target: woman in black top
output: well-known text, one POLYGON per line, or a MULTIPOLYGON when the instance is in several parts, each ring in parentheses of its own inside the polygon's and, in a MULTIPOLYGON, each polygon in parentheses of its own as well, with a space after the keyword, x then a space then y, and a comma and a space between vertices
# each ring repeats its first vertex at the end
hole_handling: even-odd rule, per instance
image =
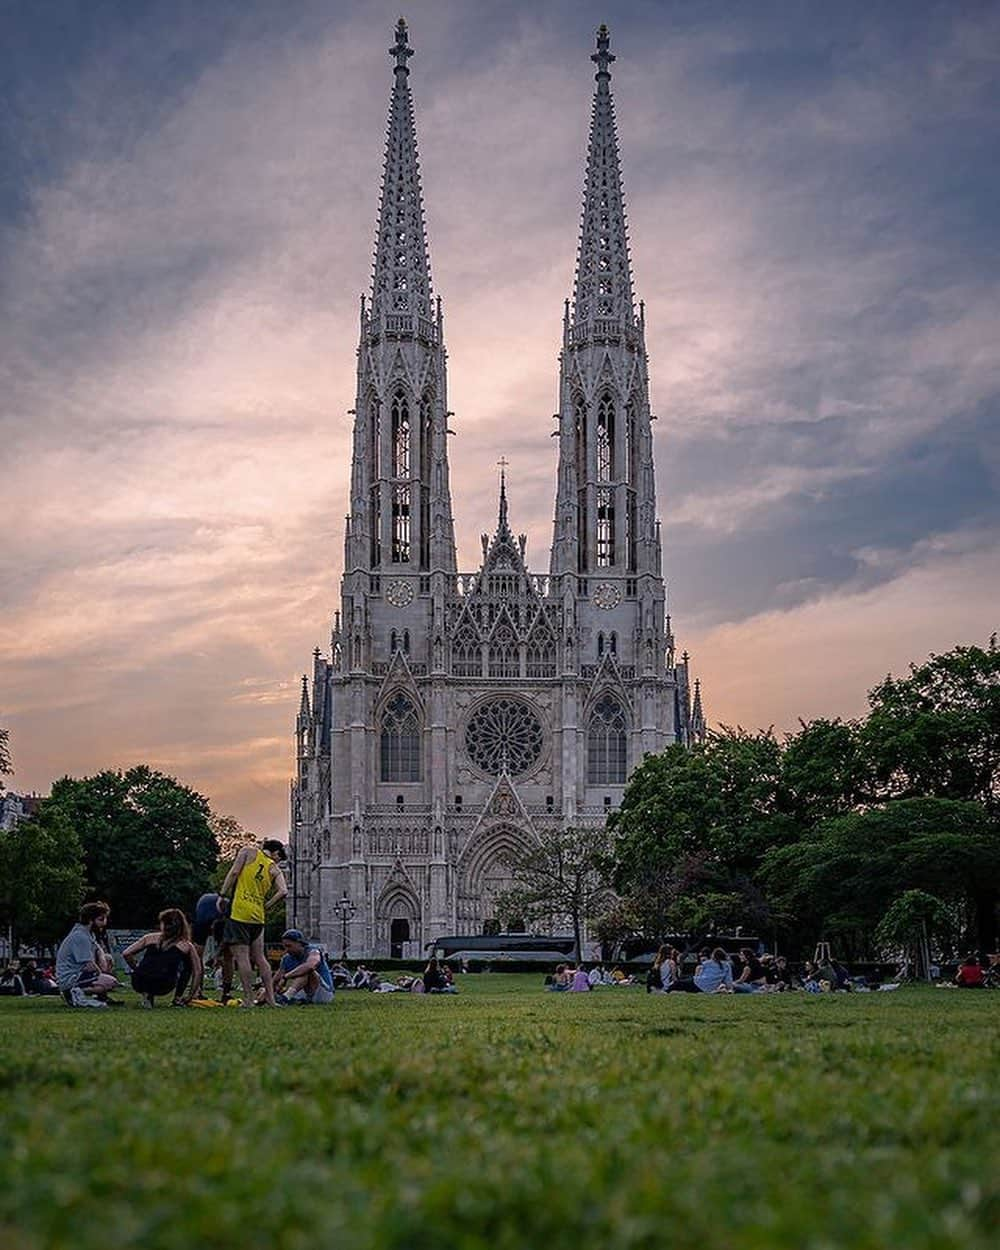
POLYGON ((199 956, 191 939, 187 919, 179 909, 169 908, 159 914, 159 930, 145 935, 123 952, 123 958, 132 970, 132 989, 145 996, 143 1006, 152 1007, 157 995, 173 994, 173 1006, 186 1006, 189 998, 185 998, 185 992, 194 975, 194 985, 199 984, 201 968, 199 956))
POLYGON ((439 968, 437 959, 431 958, 423 974, 423 980, 425 992, 442 992, 446 987, 446 982, 439 968))

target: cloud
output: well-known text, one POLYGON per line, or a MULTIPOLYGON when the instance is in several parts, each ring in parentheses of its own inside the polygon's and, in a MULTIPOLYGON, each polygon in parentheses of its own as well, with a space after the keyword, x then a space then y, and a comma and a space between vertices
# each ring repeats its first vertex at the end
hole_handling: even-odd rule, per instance
MULTIPOLYGON (((178 4, 166 9, 93 4, 53 25, 27 8, 1 54, 10 105, 0 139, 10 176, 0 195, 0 424, 6 535, 0 563, 0 710, 13 726, 18 785, 45 787, 53 776, 141 758, 177 772, 255 827, 283 829, 298 672, 326 639, 338 591, 351 436, 358 293, 367 287, 389 76, 384 50, 397 13, 386 4, 178 4)), ((661 509, 676 634, 694 653, 713 715, 782 724, 798 689, 805 713, 845 711, 869 674, 992 628, 982 580, 998 530, 996 171, 998 14, 917 4, 874 13, 861 4, 805 14, 794 6, 664 6, 637 0, 615 7, 616 93, 637 288, 646 301, 661 509), (806 680, 808 630, 823 638, 825 683, 806 680), (947 607, 920 605, 920 592, 948 595, 947 607)), ((479 533, 495 524, 495 459, 510 458, 512 524, 528 533, 532 565, 545 568, 550 537, 562 300, 571 292, 590 98, 592 29, 605 15, 597 3, 501 6, 440 0, 412 15, 412 66, 434 282, 443 297, 454 429, 450 449, 461 564, 476 566, 479 533)))

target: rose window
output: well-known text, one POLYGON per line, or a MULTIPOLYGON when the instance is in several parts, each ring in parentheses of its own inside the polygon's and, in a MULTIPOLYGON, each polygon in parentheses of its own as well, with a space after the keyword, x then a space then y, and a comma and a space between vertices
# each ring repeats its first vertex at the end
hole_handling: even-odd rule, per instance
POLYGON ((467 753, 475 765, 485 773, 496 776, 505 771, 512 776, 525 773, 536 764, 542 754, 543 732, 541 721, 530 705, 518 699, 502 697, 494 699, 478 708, 468 722, 465 738, 467 753))

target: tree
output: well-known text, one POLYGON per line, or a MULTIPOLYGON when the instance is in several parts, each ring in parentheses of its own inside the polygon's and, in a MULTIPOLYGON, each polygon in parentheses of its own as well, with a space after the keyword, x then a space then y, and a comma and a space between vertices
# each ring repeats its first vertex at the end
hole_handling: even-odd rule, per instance
POLYGON ((209 824, 208 800, 171 778, 140 764, 124 772, 106 770, 93 777, 81 779, 64 778, 54 784, 49 803, 63 813, 82 843, 89 892, 108 901, 117 924, 129 926, 149 925, 159 910, 170 905, 191 909, 199 894, 209 888, 213 870, 218 860, 218 846, 209 824))
POLYGON ((857 808, 860 804, 873 801, 874 781, 859 722, 818 719, 808 723, 800 721, 800 732, 785 738, 781 761, 782 779, 790 812, 799 826, 808 827, 819 820, 842 815, 857 808))
POLYGON ((212 812, 209 817, 209 826, 217 842, 220 864, 231 865, 239 851, 245 846, 257 844, 260 839, 243 827, 237 818, 212 812))
POLYGON ((604 874, 606 836, 603 829, 581 829, 567 828, 542 832, 536 844, 506 860, 514 884, 498 899, 498 914, 507 922, 516 917, 527 923, 571 924, 575 941, 575 956, 578 962, 582 959, 582 933, 584 924, 599 917, 613 901, 613 894, 604 874))
POLYGON ((4 790, 3 776, 8 775, 12 772, 9 745, 9 730, 5 728, 0 728, 0 793, 4 790))
POLYGON ((8 831, 0 833, 0 919, 12 937, 12 952, 21 944, 51 945, 65 932, 79 905, 84 891, 83 851, 79 839, 64 813, 46 801, 33 816, 19 821, 8 831))
POLYGON ((799 836, 783 786, 781 747, 771 731, 754 733, 725 728, 694 747, 672 746, 660 755, 647 757, 628 782, 620 809, 609 817, 608 828, 612 835, 612 874, 616 889, 629 900, 650 939, 698 920, 697 928, 724 926, 740 921, 754 925, 766 923, 767 908, 752 879, 767 848, 799 836))
POLYGON ((984 922, 978 914, 977 901, 983 891, 1000 887, 1000 832, 979 804, 938 799, 895 800, 873 809, 823 821, 796 843, 771 849, 764 858, 760 876, 776 905, 804 930, 818 936, 839 938, 856 952, 869 948, 874 931, 893 899, 909 889, 926 890, 961 909, 968 933, 984 922))
POLYGON ((896 679, 890 676, 868 694, 871 711, 863 730, 864 746, 886 798, 926 796, 981 802, 990 814, 1000 818, 1000 648, 993 634, 987 647, 959 646, 941 656, 931 655, 923 665, 911 665, 908 678, 896 679))
POLYGON ((935 932, 947 928, 949 921, 948 909, 942 900, 922 890, 908 890, 895 899, 886 912, 875 931, 875 939, 878 944, 902 949, 918 975, 930 981, 930 942, 935 932))

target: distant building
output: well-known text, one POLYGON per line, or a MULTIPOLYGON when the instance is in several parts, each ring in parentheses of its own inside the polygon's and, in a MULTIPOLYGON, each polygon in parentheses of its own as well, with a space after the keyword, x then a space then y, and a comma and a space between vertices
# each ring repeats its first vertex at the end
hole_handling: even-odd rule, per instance
MULTIPOLYGON (((335 615, 329 657, 315 651, 311 681, 304 676, 296 732, 297 772, 292 787, 292 917, 334 951, 346 941, 355 956, 398 954, 443 935, 496 933, 496 896, 510 884, 505 857, 534 841, 540 829, 602 824, 643 755, 702 737, 705 722, 697 685, 689 680, 688 655, 676 658, 662 574, 643 310, 634 300, 612 95, 608 31, 601 26, 593 59, 597 67, 574 295, 564 312, 556 434, 560 444, 549 572, 529 572, 525 538, 511 530, 506 478, 501 468, 497 528, 482 537, 482 565, 475 572, 458 572, 448 466, 449 413, 441 302, 432 298, 408 61, 412 54, 402 19, 391 51, 394 67, 371 299, 362 302, 350 498, 340 609, 335 615)), ((538 422, 539 440, 547 439, 549 422, 538 422)))
POLYGON ((34 793, 26 795, 5 791, 0 794, 0 832, 9 832, 22 820, 34 815, 45 797, 34 793))

